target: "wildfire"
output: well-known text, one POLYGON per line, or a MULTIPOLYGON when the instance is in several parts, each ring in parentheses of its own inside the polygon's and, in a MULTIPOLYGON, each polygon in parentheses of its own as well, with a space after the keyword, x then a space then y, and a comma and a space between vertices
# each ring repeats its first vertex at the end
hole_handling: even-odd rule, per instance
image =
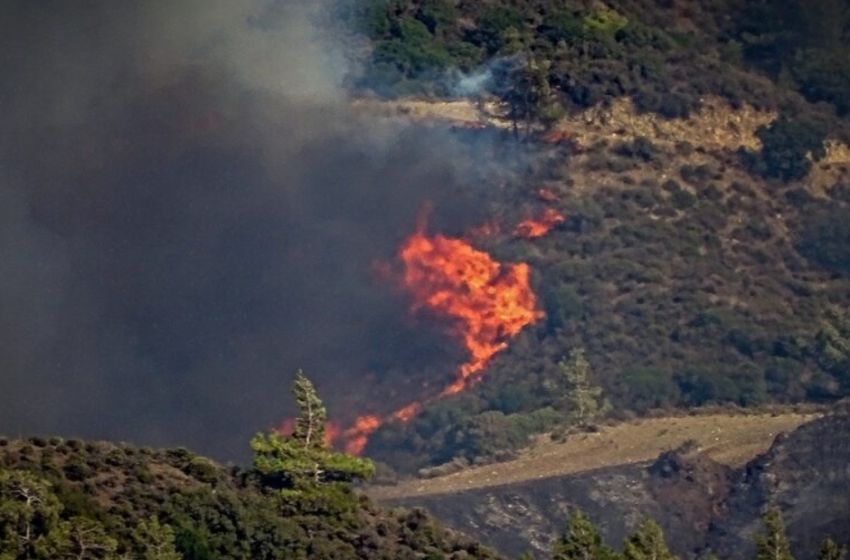
POLYGON ((470 353, 470 360, 461 366, 459 378, 442 392, 443 395, 456 394, 479 379, 479 374, 496 354, 507 346, 507 341, 543 315, 536 308, 536 299, 529 283, 530 268, 524 263, 504 266, 491 258, 487 253, 477 250, 464 240, 437 235, 429 237, 422 227, 403 244, 400 255, 404 267, 403 286, 414 298, 413 311, 425 309, 451 320, 454 331, 470 353))
POLYGON ((360 455, 367 444, 369 436, 382 425, 383 421, 378 416, 369 415, 359 417, 355 422, 354 426, 341 434, 341 439, 344 440, 344 449, 347 453, 355 455, 360 455))
MULTIPOLYGON (((339 440, 345 433, 336 422, 328 421, 325 425, 325 444, 330 445, 339 440)), ((290 436, 294 432, 296 422, 295 418, 285 418, 280 424, 277 429, 278 433, 284 436, 290 436)))
MULTIPOLYGON (((401 286, 413 297, 412 312, 428 311, 448 320, 455 335, 469 352, 469 360, 460 367, 457 379, 439 393, 422 401, 412 403, 384 417, 372 415, 358 417, 353 427, 334 435, 333 439, 350 454, 361 454, 371 434, 387 421, 407 422, 417 415, 425 403, 460 392, 479 381, 483 371, 496 354, 507 347, 508 341, 528 325, 543 317, 543 313, 536 309, 536 298, 529 283, 530 269, 526 263, 507 265, 497 262, 488 254, 475 248, 464 239, 446 237, 440 234, 428 236, 423 223, 402 245, 398 255, 402 265, 401 286)), ((564 218, 552 210, 542 217, 549 225, 546 231, 564 218)), ((528 237, 542 236, 545 232, 528 237)))
POLYGON ((564 216, 552 208, 547 208, 543 213, 539 219, 527 219, 518 224, 514 230, 514 236, 529 239, 539 238, 547 234, 556 225, 565 221, 564 216))

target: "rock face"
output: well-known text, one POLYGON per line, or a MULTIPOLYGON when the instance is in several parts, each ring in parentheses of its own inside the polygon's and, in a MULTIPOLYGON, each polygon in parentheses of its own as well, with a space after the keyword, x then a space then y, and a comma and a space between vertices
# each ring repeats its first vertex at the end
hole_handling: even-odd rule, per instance
POLYGON ((758 515, 769 505, 778 506, 784 513, 793 550, 799 559, 814 558, 819 542, 827 535, 845 544, 850 540, 850 430, 850 414, 828 417, 799 428, 787 436, 780 436, 770 450, 734 474, 730 494, 726 502, 727 514, 717 520, 708 540, 720 556, 738 557, 748 555, 753 549, 752 536, 758 529, 758 515))
POLYGON ((394 504, 425 507, 442 520, 511 556, 530 550, 544 558, 555 536, 562 530, 571 507, 579 507, 596 522, 608 543, 619 548, 623 539, 646 515, 660 521, 673 551, 684 557, 694 557, 711 551, 724 558, 747 558, 753 550, 752 540, 765 507, 778 505, 785 515, 794 552, 799 560, 814 559, 820 541, 827 535, 844 544, 850 542, 850 435, 850 415, 843 414, 820 419, 778 438, 770 450, 741 469, 734 471, 687 447, 661 455, 655 462, 600 470, 577 475, 544 479, 459 493, 397 500, 394 504))

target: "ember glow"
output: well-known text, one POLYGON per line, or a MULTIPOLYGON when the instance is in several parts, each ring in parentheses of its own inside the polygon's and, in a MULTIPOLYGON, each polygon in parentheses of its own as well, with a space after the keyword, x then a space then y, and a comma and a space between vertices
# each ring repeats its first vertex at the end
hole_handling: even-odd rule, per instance
POLYGON ((556 225, 565 221, 564 216, 555 210, 548 207, 538 219, 529 218, 518 224, 514 230, 514 236, 527 239, 532 239, 544 236, 550 232, 556 225))

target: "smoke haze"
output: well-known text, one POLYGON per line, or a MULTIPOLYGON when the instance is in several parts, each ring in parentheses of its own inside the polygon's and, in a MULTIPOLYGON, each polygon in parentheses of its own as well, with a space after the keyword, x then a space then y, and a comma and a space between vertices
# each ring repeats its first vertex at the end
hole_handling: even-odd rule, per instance
POLYGON ((0 432, 12 435, 37 433, 126 440, 153 445, 184 445, 227 459, 241 456, 250 433, 274 425, 293 411, 287 389, 295 368, 303 367, 317 382, 334 415, 346 421, 363 412, 392 410, 429 379, 442 388, 463 358, 437 327, 414 322, 403 297, 376 273, 375 263, 391 260, 426 199, 436 203, 435 225, 451 233, 477 220, 473 189, 468 189, 474 161, 440 131, 412 130, 393 122, 370 120, 349 111, 341 85, 350 69, 333 32, 314 24, 320 7, 316 2, 205 0, 118 2, 88 0, 7 0, 0 5, 0 393, 0 432))

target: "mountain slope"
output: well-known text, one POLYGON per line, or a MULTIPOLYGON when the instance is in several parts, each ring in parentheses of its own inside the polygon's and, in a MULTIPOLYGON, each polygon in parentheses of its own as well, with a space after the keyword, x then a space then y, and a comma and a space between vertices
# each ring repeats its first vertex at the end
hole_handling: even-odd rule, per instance
MULTIPOLYGON (((498 557, 473 541, 440 526, 434 519, 420 511, 389 510, 376 507, 366 498, 328 500, 310 509, 293 510, 284 506, 277 493, 262 490, 252 474, 221 467, 210 460, 181 449, 155 450, 122 444, 54 439, 0 440, 0 494, 8 498, 0 515, 0 545, 14 527, 16 506, 25 514, 30 506, 20 501, 20 488, 36 489, 36 503, 50 504, 52 509, 46 523, 37 526, 34 540, 51 534, 52 527, 70 527, 71 535, 96 534, 98 539, 87 544, 104 547, 97 557, 80 553, 80 558, 118 558, 104 551, 126 554, 137 553, 145 540, 137 528, 154 522, 172 536, 175 552, 184 560, 338 559, 375 558, 390 560, 428 557, 462 559, 498 557)), ((66 557, 49 551, 31 558, 52 559, 66 557)))
POLYGON ((850 320, 850 229, 850 152, 845 108, 850 18, 839 2, 802 3, 788 0, 694 2, 689 0, 533 1, 374 0, 343 12, 362 35, 355 52, 364 62, 364 72, 353 80, 355 92, 372 96, 358 105, 452 132, 457 140, 477 146, 491 173, 480 180, 481 205, 491 216, 487 235, 474 241, 502 262, 528 262, 545 320, 524 331, 490 364, 481 384, 457 398, 429 405, 411 423, 384 425, 369 442, 368 454, 406 474, 448 462, 496 459, 528 443, 530 435, 572 422, 560 360, 582 347, 593 369, 592 377, 619 416, 726 403, 753 408, 765 403, 832 402, 850 394, 850 320), (564 217, 548 235, 531 240, 515 234, 514 225, 547 212, 564 217))
POLYGON ((553 540, 562 530, 573 507, 581 508, 599 526, 607 543, 615 547, 647 516, 659 521, 674 552, 688 559, 710 551, 724 558, 740 559, 752 557, 753 538, 763 511, 772 505, 783 509, 795 557, 804 560, 815 559, 821 539, 829 536, 847 545, 850 501, 846 491, 849 481, 846 466, 850 461, 845 436, 850 425, 850 417, 845 414, 816 419, 779 438, 768 451, 742 466, 726 466, 691 446, 662 454, 655 460, 521 482, 443 494, 401 497, 391 503, 422 506, 451 524, 508 554, 517 554, 529 547, 545 558, 553 540))
POLYGON ((767 450, 777 435, 794 429, 819 417, 816 413, 779 412, 772 414, 704 414, 680 417, 644 419, 599 429, 593 432, 573 434, 560 443, 543 436, 515 459, 505 462, 465 469, 459 472, 428 479, 418 479, 392 486, 369 488, 369 495, 379 501, 409 500, 424 496, 447 494, 575 474, 606 468, 650 461, 660 454, 690 442, 713 460, 732 467, 740 467, 767 450))

